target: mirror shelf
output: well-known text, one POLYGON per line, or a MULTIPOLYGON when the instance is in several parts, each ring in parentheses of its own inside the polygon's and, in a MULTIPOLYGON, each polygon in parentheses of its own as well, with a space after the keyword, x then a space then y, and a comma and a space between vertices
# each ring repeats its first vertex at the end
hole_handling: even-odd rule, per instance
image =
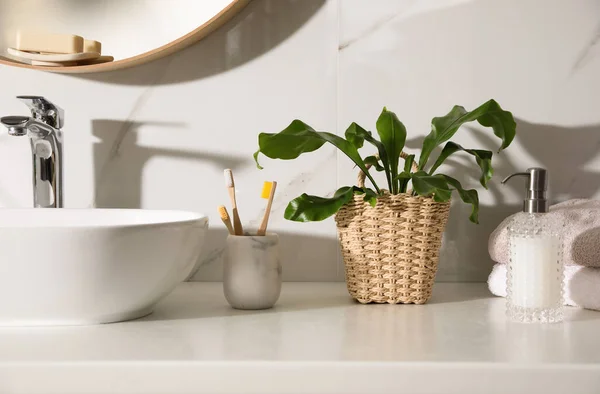
POLYGON ((39 66, 22 63, 0 54, 0 65, 11 66, 57 73, 72 74, 99 73, 134 67, 167 56, 183 49, 203 39, 223 25, 243 9, 251 0, 230 0, 227 5, 219 12, 194 30, 159 47, 140 54, 106 63, 74 66, 39 66))

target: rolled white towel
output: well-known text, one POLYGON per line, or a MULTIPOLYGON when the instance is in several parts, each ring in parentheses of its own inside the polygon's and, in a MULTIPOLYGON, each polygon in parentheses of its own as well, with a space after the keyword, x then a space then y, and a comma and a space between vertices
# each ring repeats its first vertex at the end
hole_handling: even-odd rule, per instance
MULTIPOLYGON (((595 310, 600 310, 600 268, 592 268, 577 266, 565 266, 565 305, 574 306, 595 310)), ((507 293, 507 268, 506 264, 495 264, 488 278, 488 286, 491 293, 497 296, 506 297, 507 293)))

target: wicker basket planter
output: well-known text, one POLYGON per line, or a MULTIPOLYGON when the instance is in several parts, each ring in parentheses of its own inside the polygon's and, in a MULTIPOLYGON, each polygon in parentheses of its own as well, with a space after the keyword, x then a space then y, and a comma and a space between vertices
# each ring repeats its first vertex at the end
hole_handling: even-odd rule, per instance
POLYGON ((463 202, 471 206, 470 222, 479 223, 479 195, 477 189, 465 189, 459 180, 439 170, 451 155, 461 153, 469 155, 481 171, 479 182, 486 190, 493 173, 492 161, 493 151, 464 147, 451 140, 464 124, 476 121, 480 126, 490 129, 501 142, 498 152, 507 148, 516 136, 516 123, 512 114, 502 109, 495 100, 490 99, 471 111, 457 104, 445 115, 432 118, 430 132, 423 138, 420 152, 409 154, 403 152, 407 138, 407 130, 396 114, 384 107, 375 123, 376 134, 352 121, 343 134, 319 131, 297 118, 278 133, 260 133, 258 137, 259 150, 253 155, 257 165, 261 169, 258 159, 260 154, 272 159, 291 160, 331 144, 360 170, 357 187, 340 184, 333 195, 324 197, 304 193, 290 201, 285 210, 284 217, 289 220, 299 222, 321 221, 335 215, 345 266, 347 286, 351 296, 362 303, 426 303, 431 296, 437 269, 439 252, 448 217, 451 197, 457 194, 463 202), (385 185, 374 178, 375 173, 369 170, 372 165, 385 178, 385 185), (365 187, 365 178, 369 179, 369 186, 365 187), (369 152, 363 151, 367 145, 369 152))
POLYGON ((387 194, 379 198, 376 206, 372 207, 363 200, 362 196, 355 196, 353 201, 343 206, 335 216, 345 267, 347 287, 351 297, 362 303, 407 303, 422 304, 427 302, 431 295, 437 268, 439 253, 443 234, 449 214, 450 202, 436 202, 431 198, 404 193, 396 195, 387 194))

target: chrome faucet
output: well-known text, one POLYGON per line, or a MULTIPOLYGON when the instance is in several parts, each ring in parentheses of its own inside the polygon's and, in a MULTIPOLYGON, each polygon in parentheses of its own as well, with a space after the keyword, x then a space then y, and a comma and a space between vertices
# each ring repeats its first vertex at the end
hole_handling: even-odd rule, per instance
POLYGON ((13 136, 29 136, 32 150, 33 164, 33 192, 34 208, 63 208, 62 140, 62 128, 64 124, 64 111, 43 97, 37 96, 18 96, 17 98, 27 105, 31 111, 32 117, 20 116, 9 116, 0 118, 0 122, 8 129, 8 133, 13 136))

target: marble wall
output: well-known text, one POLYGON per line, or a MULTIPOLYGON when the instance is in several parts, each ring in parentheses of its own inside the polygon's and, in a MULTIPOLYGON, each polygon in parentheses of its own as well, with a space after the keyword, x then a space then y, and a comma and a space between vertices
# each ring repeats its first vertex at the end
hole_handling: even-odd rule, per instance
MULTIPOLYGON (((157 208, 203 211, 210 215, 212 228, 195 280, 219 280, 222 248, 226 234, 216 212, 216 206, 227 201, 222 172, 227 166, 235 171, 242 220, 256 227, 265 203, 259 197, 263 180, 278 180, 279 186, 270 228, 282 234, 285 280, 343 280, 343 267, 340 261, 333 220, 303 225, 286 221, 281 216, 288 201, 303 192, 325 195, 355 181, 356 171, 348 160, 329 146, 293 162, 263 161, 264 171, 257 170, 252 159, 258 132, 277 132, 297 117, 319 129, 342 133, 352 120, 372 130, 383 105, 396 112, 409 131, 408 151, 416 152, 433 116, 443 115, 456 103, 470 109, 493 97, 518 119, 518 136, 513 147, 495 158, 496 176, 489 191, 481 191, 480 226, 467 221, 469 207, 454 203, 444 242, 438 279, 444 281, 483 281, 492 266, 487 253, 487 237, 503 217, 519 209, 520 184, 500 188, 498 180, 511 172, 539 164, 551 170, 553 199, 599 196, 600 174, 600 8, 599 0, 495 0, 254 0, 240 15, 205 40, 175 55, 134 69, 82 76, 55 75, 7 67, 0 67, 0 114, 26 114, 26 109, 13 97, 20 94, 43 95, 65 108, 66 206, 72 208, 95 207, 157 208)), ((30 153, 27 141, 1 133, 0 138, 0 207, 31 206, 30 153)), ((496 149, 497 143, 489 131, 472 125, 458 132, 456 140, 466 146, 496 149)), ((458 156, 446 169, 468 186, 478 187, 476 171, 467 159, 458 156)))

